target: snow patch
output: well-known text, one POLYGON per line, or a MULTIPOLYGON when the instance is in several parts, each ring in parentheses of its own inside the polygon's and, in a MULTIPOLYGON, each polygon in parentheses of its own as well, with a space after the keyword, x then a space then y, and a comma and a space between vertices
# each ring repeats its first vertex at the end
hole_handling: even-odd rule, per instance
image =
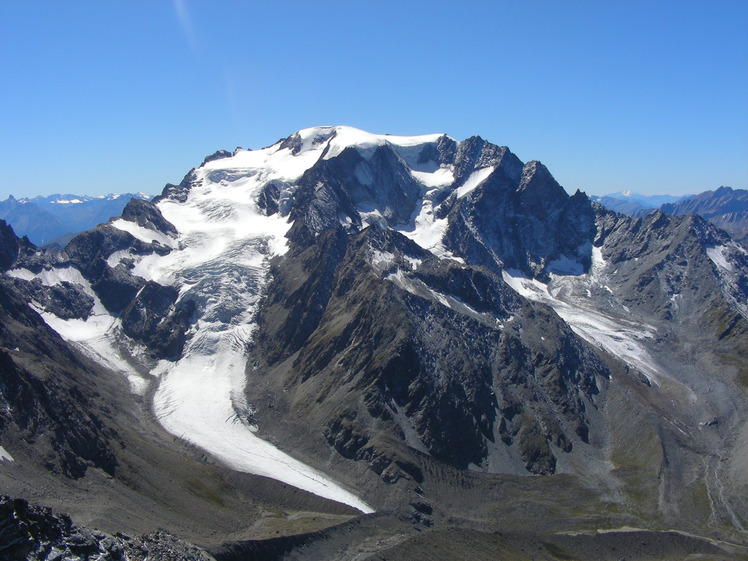
POLYGON ((566 302, 556 297, 558 293, 539 281, 525 277, 519 270, 503 270, 502 274, 504 281, 521 295, 531 300, 541 302, 551 306, 562 319, 582 338, 634 366, 652 383, 660 385, 658 379, 665 374, 655 367, 655 362, 641 342, 647 339, 653 339, 655 334, 654 328, 631 322, 621 317, 613 317, 592 309, 580 301, 566 302))
POLYGON ((426 193, 421 200, 420 207, 416 208, 410 221, 407 225, 397 227, 394 229, 409 238, 422 248, 429 251, 441 259, 449 259, 464 262, 461 258, 457 258, 444 246, 443 242, 448 226, 448 221, 447 217, 439 219, 434 216, 433 202, 432 198, 437 190, 433 189, 426 193))
POLYGON ((405 259, 408 261, 411 266, 411 270, 415 271, 422 263, 422 259, 413 258, 409 256, 405 256, 405 259))
POLYGON ((391 266, 395 261, 395 255, 389 252, 382 252, 378 250, 372 249, 371 252, 371 265, 377 272, 381 274, 384 270, 391 266))
POLYGON ((463 184, 456 191, 457 200, 471 192, 485 181, 495 169, 496 166, 491 166, 474 171, 463 184))
POLYGON ((354 171, 355 176, 362 185, 372 186, 374 181, 374 177, 371 171, 370 167, 367 162, 359 162, 356 167, 354 171))
POLYGON ((411 170, 411 174, 414 179, 427 188, 442 188, 450 186, 454 181, 453 166, 442 166, 432 172, 411 170))
POLYGON ((368 204, 362 204, 356 209, 361 219, 362 225, 364 228, 368 226, 377 226, 386 229, 388 228, 386 219, 379 210, 368 204))
POLYGON ((719 283, 721 291, 728 302, 744 317, 748 320, 748 304, 745 300, 743 287, 745 278, 740 271, 740 266, 736 267, 735 259, 743 259, 746 252, 744 248, 739 244, 732 242, 730 244, 707 248, 706 251, 707 255, 718 269, 718 273, 719 283))
POLYGON ((175 243, 174 239, 164 234, 141 226, 136 223, 120 218, 110 221, 110 225, 122 231, 128 232, 137 239, 147 244, 151 244, 155 241, 162 245, 169 247, 174 247, 175 243))
POLYGON ((727 247, 723 245, 721 246, 711 247, 706 250, 707 255, 718 268, 727 272, 732 272, 734 269, 733 265, 728 259, 726 253, 727 247))
POLYGON ((419 297, 434 300, 440 304, 462 314, 484 319, 490 318, 498 323, 499 319, 489 314, 478 311, 455 296, 445 294, 432 289, 421 280, 411 278, 405 274, 402 270, 399 269, 389 275, 384 279, 394 284, 399 288, 419 297))
POLYGON ((3 446, 0 446, 0 462, 6 462, 4 461, 13 462, 15 461, 13 457, 10 453, 5 450, 3 446))
POLYGON ((558 259, 549 262, 546 266, 546 271, 558 275, 569 275, 578 276, 584 274, 584 266, 575 258, 571 258, 562 254, 558 259))
POLYGON ((27 269, 23 268, 13 269, 6 272, 7 275, 16 278, 23 280, 30 281, 37 277, 33 272, 27 269))
POLYGON ((347 126, 340 126, 336 127, 318 127, 299 131, 300 136, 305 140, 304 147, 308 138, 328 138, 327 144, 328 148, 323 159, 331 159, 341 154, 347 147, 354 147, 364 159, 370 158, 378 147, 389 144, 403 158, 411 169, 418 167, 417 161, 423 146, 430 143, 436 143, 443 135, 439 134, 412 136, 378 135, 347 126))

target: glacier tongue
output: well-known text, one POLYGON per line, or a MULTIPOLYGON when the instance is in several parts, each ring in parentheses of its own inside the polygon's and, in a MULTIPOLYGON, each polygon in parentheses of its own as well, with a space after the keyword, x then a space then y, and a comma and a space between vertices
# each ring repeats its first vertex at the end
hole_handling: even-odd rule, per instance
POLYGON ((321 473, 289 456, 255 435, 251 423, 251 408, 244 398, 246 350, 255 326, 254 321, 261 295, 267 280, 270 258, 286 251, 285 235, 290 225, 283 216, 266 216, 255 202, 268 181, 292 182, 316 162, 322 152, 322 146, 311 146, 296 156, 288 149, 275 146, 260 151, 240 151, 234 157, 210 162, 196 172, 199 180, 183 204, 165 198, 157 204, 164 217, 176 227, 180 235, 175 249, 166 257, 147 256, 135 266, 140 273, 158 282, 174 284, 180 289, 180 298, 195 301, 197 322, 190 331, 182 357, 176 362, 161 361, 155 373, 160 379, 154 398, 154 412, 166 430, 207 451, 234 469, 275 479, 329 499, 344 503, 367 513, 372 511, 371 507, 321 473))

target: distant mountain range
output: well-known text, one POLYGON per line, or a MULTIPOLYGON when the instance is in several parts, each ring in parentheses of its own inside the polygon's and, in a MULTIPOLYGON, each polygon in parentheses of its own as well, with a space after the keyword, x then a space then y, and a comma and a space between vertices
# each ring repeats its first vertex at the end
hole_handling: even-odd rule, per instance
POLYGON ((648 214, 659 207, 664 204, 673 204, 692 195, 675 196, 669 195, 645 195, 630 191, 623 191, 601 196, 590 196, 592 200, 601 204, 611 210, 630 216, 639 216, 648 214))
POLYGON ((126 205, 133 198, 150 200, 151 196, 143 193, 112 194, 97 197, 66 194, 58 194, 42 197, 16 199, 12 195, 6 200, 0 202, 0 218, 10 224, 18 236, 27 236, 31 242, 38 246, 54 243, 65 245, 76 234, 90 229, 114 216, 119 216, 126 205))
POLYGON ((649 196, 627 191, 601 196, 592 196, 592 200, 601 204, 609 209, 633 217, 643 217, 658 209, 670 215, 681 216, 696 214, 729 233, 737 242, 748 242, 748 190, 722 186, 714 191, 708 191, 695 195, 687 195, 680 197, 664 195, 649 196))

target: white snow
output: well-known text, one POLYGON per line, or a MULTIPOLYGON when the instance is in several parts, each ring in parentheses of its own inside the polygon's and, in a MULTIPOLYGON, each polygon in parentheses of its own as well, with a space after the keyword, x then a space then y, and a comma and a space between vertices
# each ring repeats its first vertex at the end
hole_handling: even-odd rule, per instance
POLYGON ((395 261, 395 255, 389 252, 382 252, 373 248, 371 251, 371 262, 372 266, 377 272, 381 274, 384 270, 391 266, 395 261))
POLYGON ((577 259, 562 255, 557 259, 549 262, 546 266, 546 271, 559 275, 574 275, 576 276, 584 274, 584 267, 577 259))
POLYGON ((469 315, 483 319, 488 319, 489 317, 499 323, 500 319, 483 312, 479 312, 455 296, 445 294, 432 289, 421 280, 412 278, 406 275, 401 269, 397 270, 387 275, 384 280, 391 282, 400 288, 414 295, 424 298, 428 298, 435 301, 444 306, 466 315, 469 315))
POLYGON ((33 272, 27 269, 23 268, 13 269, 6 272, 7 275, 13 277, 24 280, 29 281, 33 280, 36 276, 33 272))
POLYGON ((43 270, 38 276, 28 271, 32 277, 40 278, 45 285, 50 286, 63 281, 77 284, 95 300, 91 315, 86 319, 63 319, 32 303, 31 307, 42 317, 49 327, 56 331, 60 336, 77 347, 85 354, 97 362, 116 372, 120 373, 126 377, 134 394, 144 395, 148 382, 122 355, 120 349, 119 320, 107 311, 89 284, 82 276, 78 270, 72 267, 43 270))
MULTIPOLYGON (((244 399, 246 352, 254 327, 253 319, 267 278, 269 259, 286 251, 285 235, 290 225, 281 215, 265 216, 255 203, 258 195, 268 180, 293 181, 322 154, 319 147, 295 156, 278 145, 261 151, 237 153, 234 157, 209 163, 197 171, 200 180, 184 203, 167 200, 159 202, 160 211, 180 232, 176 241, 127 221, 117 220, 112 224, 146 242, 153 240, 172 246, 170 254, 138 256, 123 250, 108 256, 110 267, 128 258, 134 261, 133 273, 158 283, 176 285, 180 290, 180 298, 192 298, 197 304, 197 321, 190 331, 182 358, 175 362, 162 361, 151 374, 158 379, 153 404, 156 417, 168 431, 211 453, 234 469, 270 477, 327 498, 348 504, 364 512, 373 512, 367 504, 320 472, 298 461, 257 437, 247 418, 251 409, 244 399)), ((97 298, 94 313, 88 320, 64 320, 39 309, 46 322, 66 339, 78 345, 91 357, 128 377, 133 392, 143 394, 148 383, 122 350, 126 341, 117 319, 106 313, 97 298)), ((37 275, 20 269, 13 274, 22 278, 38 276, 47 284, 67 280, 82 284, 88 292, 91 288, 75 269, 56 269, 37 275)))
MULTIPOLYGON (((134 275, 179 289, 179 299, 190 299, 197 307, 181 359, 174 362, 162 361, 148 375, 132 361, 139 351, 122 333, 119 320, 106 313, 98 300, 89 320, 62 320, 40 309, 48 324, 104 364, 127 375, 134 392, 143 393, 151 380, 157 384, 153 400, 155 416, 167 430, 214 455, 233 469, 270 477, 370 513, 370 506, 325 475, 286 454, 256 436, 251 405, 245 401, 244 390, 249 381, 245 373, 246 352, 255 328, 255 314, 268 279, 270 258, 286 253, 287 210, 300 176, 324 156, 330 159, 352 145, 366 158, 379 146, 390 145, 412 170, 413 177, 423 186, 422 202, 403 233, 438 256, 453 258, 442 243, 448 220, 433 217, 433 200, 454 182, 453 169, 431 161, 418 163, 425 144, 438 142, 442 134, 407 137, 371 134, 351 127, 318 127, 300 131, 297 153, 279 143, 261 150, 238 150, 232 157, 209 161, 195 171, 196 178, 185 202, 164 199, 157 204, 162 214, 180 232, 175 239, 123 219, 112 220, 111 225, 146 243, 156 241, 171 248, 169 255, 137 255, 125 250, 111 254, 107 261, 113 267, 127 259, 134 275), (256 202, 270 181, 280 190, 280 212, 268 217, 256 202)), ((76 282, 93 295, 88 284, 75 269, 55 269, 38 275, 20 270, 12 273, 22 278, 40 277, 44 283, 76 282)), ((463 195, 478 186, 494 168, 478 170, 461 189, 463 195)), ((440 303, 475 313, 460 301, 433 291, 428 295, 440 303)), ((385 219, 376 209, 360 208, 363 221, 369 224, 381 224, 385 219)), ((370 169, 362 164, 355 172, 362 184, 374 181, 370 169)), ((386 268, 395 256, 383 253, 372 255, 376 266, 386 268)), ((408 259, 411 268, 418 267, 418 259, 408 259)))
POLYGON ((370 226, 378 226, 387 229, 387 223, 386 219, 379 210, 368 204, 362 204, 357 208, 363 227, 370 226))
POLYGON ((422 263, 422 259, 413 258, 409 256, 405 256, 405 258, 409 263, 411 265, 411 269, 415 271, 422 263))
POLYGON ((468 178, 463 185, 456 190, 457 198, 459 199, 471 192, 485 181, 495 169, 496 166, 491 166, 479 169, 473 172, 468 178))
POLYGON ((0 462, 8 461, 9 462, 14 462, 14 458, 13 457, 10 453, 5 450, 3 446, 0 446, 0 462))
POLYGON ((706 252, 708 256, 718 268, 729 273, 733 271, 733 265, 729 261, 726 255, 727 247, 725 245, 707 248, 706 252))
POLYGON ((390 144, 411 168, 415 168, 417 158, 424 144, 437 142, 443 135, 439 134, 412 136, 378 135, 347 126, 339 126, 335 127, 317 127, 298 131, 302 138, 306 140, 317 138, 328 138, 329 149, 324 158, 329 159, 337 156, 346 148, 354 146, 365 159, 369 158, 379 146, 390 144))
POLYGON ((374 177, 369 166, 365 161, 359 163, 354 170, 354 174, 360 183, 364 185, 371 186, 374 181, 374 177))
POLYGON ((448 221, 447 217, 439 219, 434 216, 433 199, 439 192, 438 187, 426 191, 407 225, 400 226, 395 229, 412 240, 421 247, 429 251, 441 259, 450 259, 463 262, 461 258, 456 257, 443 245, 443 240, 448 227, 448 221))
MULTIPOLYGON (((63 322, 58 325, 61 330, 67 333, 66 338, 74 341, 87 338, 89 333, 96 333, 104 327, 108 328, 111 317, 106 310, 94 292, 90 284, 75 267, 59 267, 48 269, 43 269, 40 273, 36 274, 26 269, 16 269, 8 271, 8 275, 30 281, 38 278, 46 286, 53 286, 62 282, 67 282, 78 285, 83 291, 94 299, 94 304, 91 317, 87 321, 81 320, 62 320, 51 314, 51 321, 63 322), (104 317, 109 319, 100 319, 104 317)), ((45 313, 39 308, 40 313, 45 313)))
MULTIPOLYGON (((228 336, 217 336, 218 346, 213 340, 203 348, 212 352, 189 352, 174 365, 169 364, 161 374, 161 380, 154 399, 154 412, 166 430, 208 451, 233 469, 272 478, 323 497, 347 504, 365 513, 374 512, 371 508, 352 493, 345 490, 325 475, 282 452, 274 446, 256 436, 248 418, 251 409, 243 398, 245 356, 242 341, 246 341, 251 331, 247 326, 239 326, 228 336)), ((211 340, 215 334, 209 333, 203 336, 211 340)), ((205 340, 192 345, 200 347, 205 340)))
POLYGON ((733 261, 738 254, 746 255, 746 251, 741 245, 731 241, 728 245, 724 245, 707 248, 706 251, 707 255, 718 269, 720 288, 724 296, 733 306, 739 312, 748 320, 748 304, 742 296, 742 290, 740 287, 742 283, 741 272, 737 270, 733 261), (733 253, 734 257, 729 254, 733 253))
POLYGON ((428 188, 441 188, 449 186, 454 182, 454 171, 452 166, 442 166, 431 172, 425 171, 411 170, 411 175, 421 184, 428 188))
POLYGON ((87 294, 94 296, 94 292, 89 283, 75 267, 60 267, 59 268, 45 269, 40 272, 37 276, 45 286, 52 286, 59 283, 64 282, 80 285, 87 294))
POLYGON ((168 236, 162 233, 141 226, 133 222, 120 218, 112 221, 110 224, 117 229, 127 232, 137 239, 147 244, 149 244, 156 241, 162 245, 169 247, 174 247, 174 240, 168 236))
POLYGON ((35 307, 36 311, 41 315, 47 324, 66 340, 76 342, 87 342, 98 337, 113 327, 116 320, 117 319, 107 313, 97 314, 91 315, 87 320, 77 319, 62 319, 55 315, 42 309, 35 307))

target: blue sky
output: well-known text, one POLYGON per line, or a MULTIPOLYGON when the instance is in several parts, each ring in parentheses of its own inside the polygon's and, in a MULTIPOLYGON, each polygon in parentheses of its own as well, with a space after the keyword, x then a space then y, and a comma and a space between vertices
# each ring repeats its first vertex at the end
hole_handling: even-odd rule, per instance
POLYGON ((166 182, 176 183, 206 155, 219 149, 262 148, 303 127, 343 123, 373 132, 409 135, 444 132, 459 140, 475 135, 508 147, 524 161, 541 160, 567 190, 601 194, 629 189, 644 193, 691 194, 724 185, 748 189, 748 2, 568 1, 467 2, 417 1, 278 2, 165 0, 18 2, 0 0, 0 199, 56 193, 93 194, 134 191, 159 194, 166 182))

